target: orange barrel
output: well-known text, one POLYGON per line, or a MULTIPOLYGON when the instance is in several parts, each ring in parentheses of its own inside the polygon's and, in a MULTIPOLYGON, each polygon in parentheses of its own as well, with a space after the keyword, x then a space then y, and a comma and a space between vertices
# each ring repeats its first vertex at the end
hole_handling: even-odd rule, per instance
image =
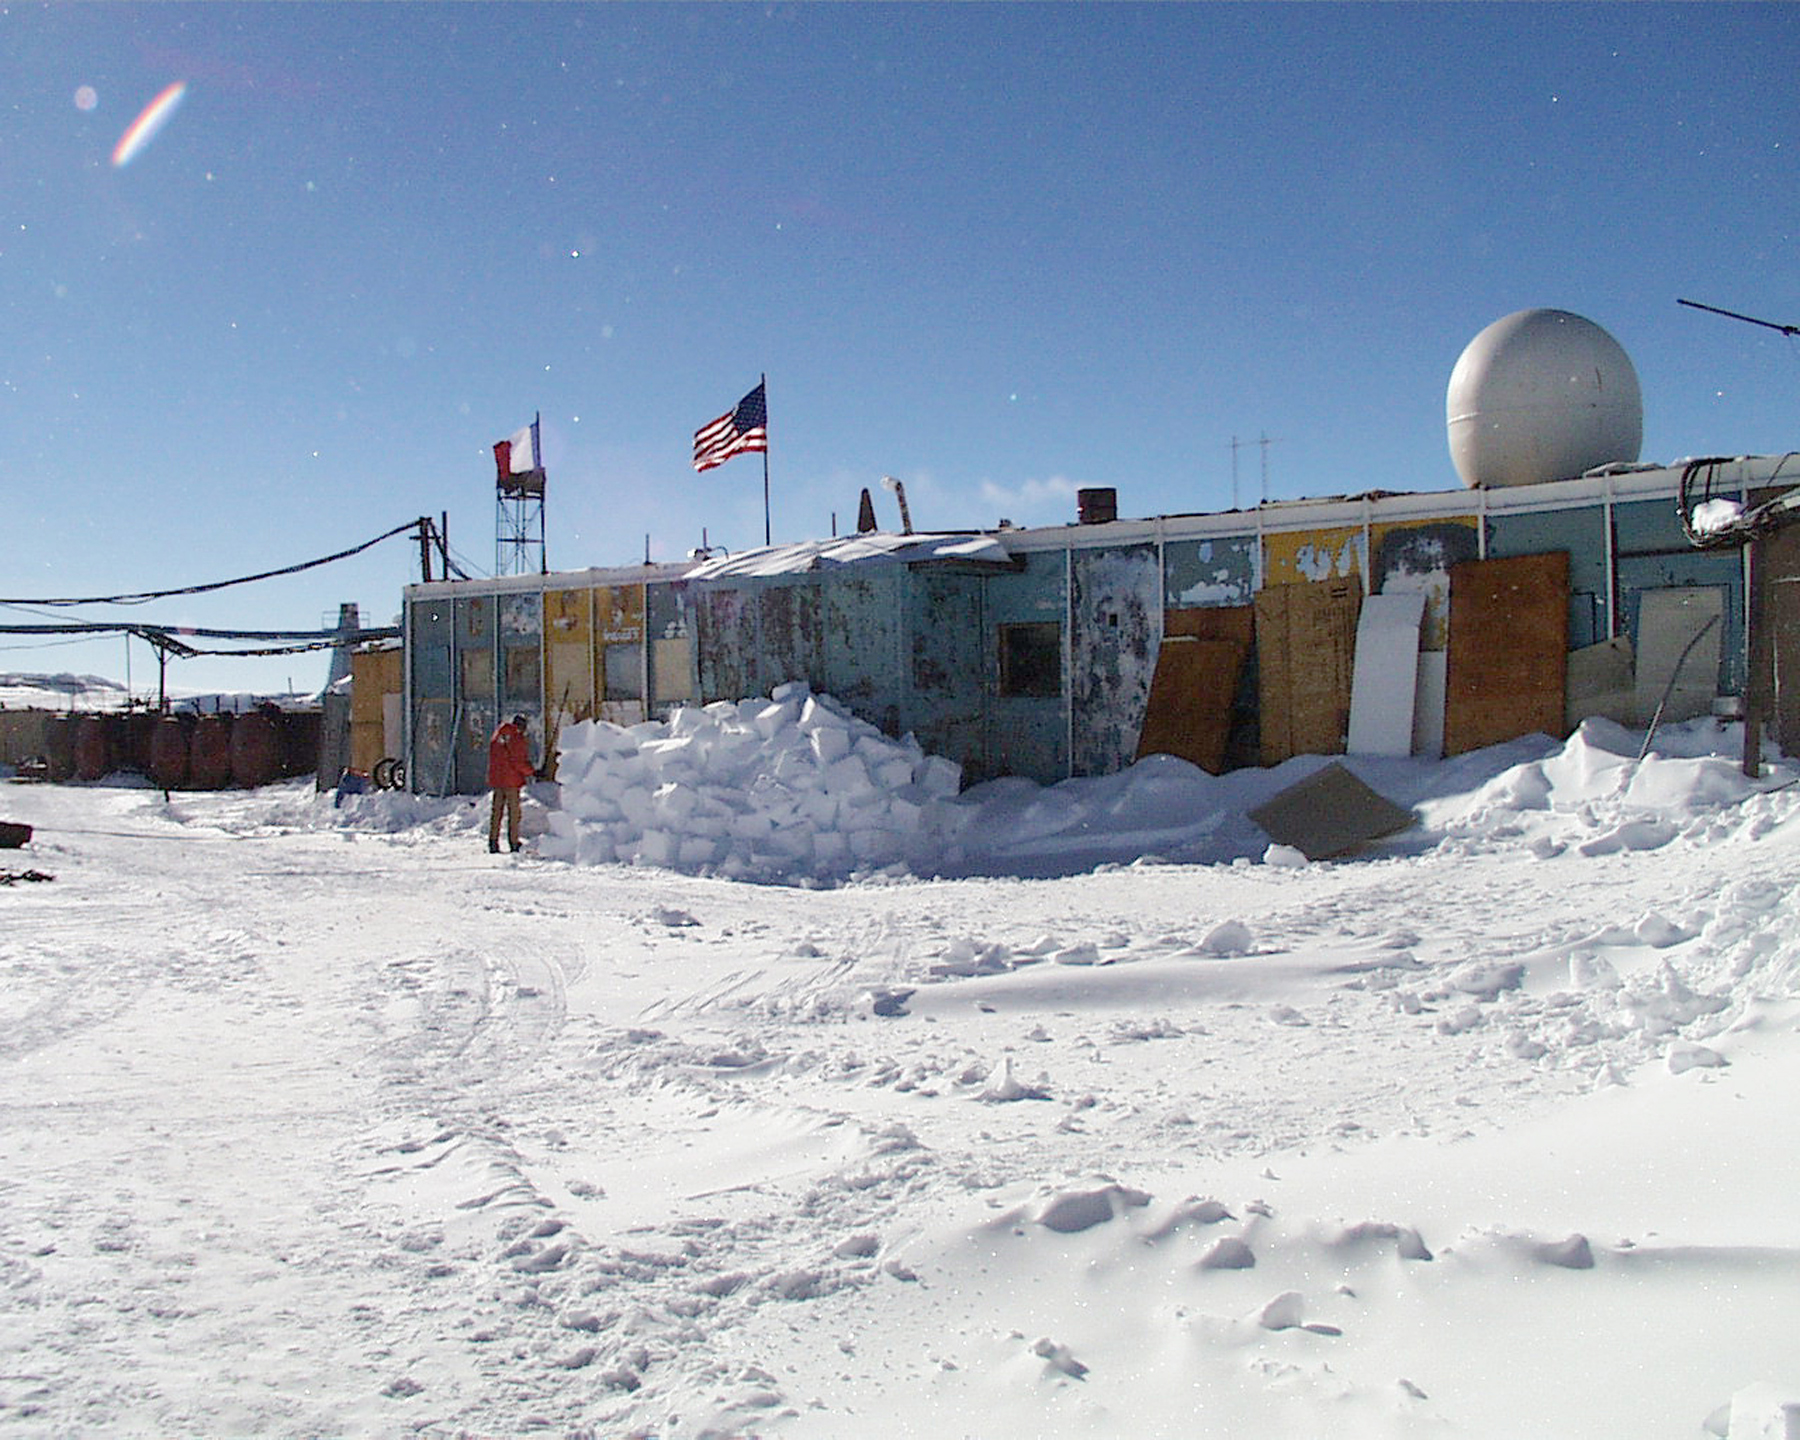
POLYGON ((113 727, 110 723, 113 717, 96 714, 83 714, 76 721, 74 752, 74 777, 85 782, 102 779, 112 768, 113 727))
POLYGON ((232 771, 231 758, 234 716, 221 713, 199 717, 190 744, 187 783, 191 789, 220 789, 230 784, 232 771))
POLYGON ((56 715, 49 717, 45 729, 45 752, 51 781, 68 781, 75 774, 75 746, 77 730, 76 716, 71 715, 56 715))
POLYGON ((259 710, 239 714, 232 729, 230 748, 230 775, 233 786, 253 788, 271 783, 279 774, 281 750, 276 717, 259 710))
POLYGON ((184 788, 188 783, 190 768, 190 747, 195 724, 193 716, 169 714, 159 717, 153 729, 150 744, 148 773, 155 784, 164 789, 184 788))
POLYGON ((308 710, 284 713, 281 717, 281 774, 285 777, 296 777, 314 774, 317 768, 322 716, 320 711, 308 710))

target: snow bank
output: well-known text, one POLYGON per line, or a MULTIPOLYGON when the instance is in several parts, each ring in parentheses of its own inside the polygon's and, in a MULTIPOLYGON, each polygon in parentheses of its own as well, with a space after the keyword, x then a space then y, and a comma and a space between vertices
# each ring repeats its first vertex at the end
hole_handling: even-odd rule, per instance
POLYGON ((563 730, 557 756, 562 808, 552 814, 538 853, 548 858, 587 864, 623 862, 766 880, 833 879, 905 864, 941 845, 944 827, 963 818, 948 806, 962 784, 960 765, 925 753, 913 737, 895 742, 827 696, 813 694, 802 681, 776 687, 769 698, 678 708, 669 719, 624 727, 601 721, 584 721, 563 730))

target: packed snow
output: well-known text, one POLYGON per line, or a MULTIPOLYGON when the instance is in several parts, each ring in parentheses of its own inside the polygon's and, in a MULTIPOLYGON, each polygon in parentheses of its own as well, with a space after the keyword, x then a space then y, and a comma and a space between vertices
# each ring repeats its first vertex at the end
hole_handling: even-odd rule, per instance
POLYGON ((1766 1437, 1800 1434, 1800 1203, 1793 1181, 1800 1060, 1800 766, 1771 755, 1755 780, 1741 773, 1742 730, 1706 720, 1645 735, 1591 720, 1566 743, 1536 737, 1450 761, 1344 761, 1419 823, 1343 862, 1306 863, 1244 817, 1325 760, 1212 777, 1165 756, 1108 779, 953 788, 917 748, 860 731, 828 698, 794 692, 643 728, 570 730, 558 786, 535 789, 523 855, 488 855, 484 799, 318 793, 301 781, 238 794, 165 794, 130 783, 0 787, 0 817, 36 827, 30 845, 0 858, 10 922, 0 940, 0 1430, 25 1435, 1092 1436, 1766 1437))

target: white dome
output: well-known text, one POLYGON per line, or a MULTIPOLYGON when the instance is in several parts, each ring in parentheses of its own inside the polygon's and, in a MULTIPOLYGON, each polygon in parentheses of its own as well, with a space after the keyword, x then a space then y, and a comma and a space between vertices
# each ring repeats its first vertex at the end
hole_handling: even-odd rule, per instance
POLYGON ((1511 314, 1486 327, 1467 345, 1450 375, 1446 406, 1449 448, 1458 473, 1470 488, 1525 485, 1575 477, 1599 465, 1636 462, 1642 441, 1642 403, 1637 373, 1623 349, 1604 329, 1579 315, 1556 309, 1530 309, 1511 314))

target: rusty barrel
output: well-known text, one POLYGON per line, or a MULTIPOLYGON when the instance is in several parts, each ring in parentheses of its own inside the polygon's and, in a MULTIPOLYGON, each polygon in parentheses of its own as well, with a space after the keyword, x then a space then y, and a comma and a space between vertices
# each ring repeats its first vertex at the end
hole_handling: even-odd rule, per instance
POLYGON ((132 712, 121 720, 122 741, 119 754, 115 758, 119 767, 146 775, 151 771, 153 741, 160 715, 147 711, 132 712))
POLYGON ((290 778, 314 774, 317 768, 322 716, 318 710, 286 712, 280 718, 281 754, 281 776, 290 778))
POLYGON ((97 781, 113 769, 115 738, 118 732, 116 717, 99 714, 84 714, 77 718, 75 730, 74 757, 74 776, 81 781, 97 781))
POLYGON ((170 714, 157 718, 151 737, 149 750, 148 773, 155 784, 164 789, 184 788, 189 784, 191 743, 196 727, 194 716, 170 714))
POLYGON ((75 773, 75 748, 77 732, 77 717, 70 715, 53 715, 46 721, 44 741, 49 780, 61 782, 71 779, 75 773))
POLYGON ((201 716, 196 724, 189 748, 188 786, 195 789, 220 789, 230 785, 232 773, 232 740, 234 716, 222 713, 201 716))
POLYGON ((272 783, 280 774, 281 744, 277 717, 259 709, 238 715, 232 729, 230 748, 230 775, 233 786, 253 788, 272 783))

